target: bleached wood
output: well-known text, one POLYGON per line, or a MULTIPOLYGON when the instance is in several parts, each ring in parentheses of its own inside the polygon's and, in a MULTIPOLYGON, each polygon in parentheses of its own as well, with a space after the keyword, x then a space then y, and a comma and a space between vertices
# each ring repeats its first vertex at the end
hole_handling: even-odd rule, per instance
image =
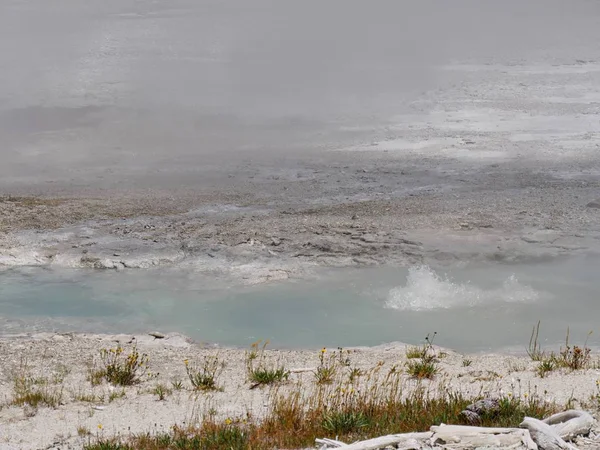
POLYGON ((577 450, 577 448, 563 440, 552 426, 540 420, 534 418, 526 417, 523 421, 520 426, 527 429, 540 450, 577 450))
POLYGON ((418 450, 426 448, 450 448, 457 449, 466 448, 489 447, 506 449, 549 450, 578 450, 574 445, 565 442, 578 436, 587 435, 596 423, 595 419, 586 411, 570 410, 552 416, 542 421, 537 419, 526 417, 521 424, 521 428, 487 428, 472 426, 443 425, 430 427, 430 432, 418 433, 394 434, 349 444, 330 439, 317 439, 315 443, 322 445, 321 450, 336 448, 344 450, 379 450, 390 446, 394 446, 401 450, 418 450))
POLYGON ((347 444, 343 442, 331 439, 325 438, 318 438, 315 440, 317 444, 325 446, 321 448, 337 448, 346 446, 347 444))
POLYGON ((489 428, 466 426, 443 425, 430 427, 434 434, 430 442, 434 445, 440 443, 461 445, 467 448, 476 447, 483 447, 487 446, 505 448, 525 448, 528 450, 538 450, 538 448, 527 430, 516 428, 489 428))
POLYGON ((542 421, 551 426, 563 440, 570 441, 579 436, 587 436, 596 423, 596 419, 587 412, 579 410, 570 410, 550 416, 542 421))
MULTIPOLYGON (((410 433, 390 435, 383 436, 376 438, 340 446, 332 446, 329 448, 339 448, 345 450, 378 450, 393 445, 397 446, 406 450, 410 450, 412 448, 418 449, 420 445, 418 441, 423 441, 431 438, 433 434, 430 432, 422 432, 420 433, 410 433), (419 446, 415 447, 413 443, 417 443, 419 446)), ((327 443, 325 439, 316 439, 317 444, 327 443)))

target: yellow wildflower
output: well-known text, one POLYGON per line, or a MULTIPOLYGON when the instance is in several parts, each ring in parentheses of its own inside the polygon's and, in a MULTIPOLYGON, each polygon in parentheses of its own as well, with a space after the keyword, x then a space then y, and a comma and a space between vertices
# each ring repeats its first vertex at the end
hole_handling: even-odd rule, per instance
POLYGON ((102 424, 98 424, 98 429, 101 430, 103 429, 103 425, 102 424))

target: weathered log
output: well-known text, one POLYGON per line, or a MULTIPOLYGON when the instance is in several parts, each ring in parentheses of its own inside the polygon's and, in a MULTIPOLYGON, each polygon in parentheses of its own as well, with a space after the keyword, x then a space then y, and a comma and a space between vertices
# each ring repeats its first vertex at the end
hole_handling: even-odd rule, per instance
POLYGON ((347 445, 343 442, 331 439, 325 438, 317 438, 316 440, 316 444, 322 445, 321 449, 324 450, 324 449, 335 448, 343 447, 347 445))
POLYGON ((550 416, 542 421, 551 426, 564 441, 571 441, 579 436, 587 436, 596 422, 593 416, 584 411, 578 410, 570 410, 550 416))
POLYGON ((520 425, 520 426, 527 429, 540 450, 577 450, 577 448, 564 441, 552 426, 540 420, 534 418, 526 417, 520 425))
POLYGON ((329 439, 317 439, 315 443, 322 445, 321 450, 333 448, 339 448, 343 450, 378 450, 392 445, 401 450, 418 450, 432 446, 440 445, 446 448, 492 448, 542 450, 576 450, 578 449, 565 441, 580 436, 588 435, 597 421, 587 412, 575 410, 570 410, 552 416, 542 421, 537 419, 526 417, 521 424, 521 428, 485 428, 470 426, 443 425, 430 427, 430 432, 418 433, 394 434, 349 444, 329 439))
POLYGON ((527 430, 516 428, 487 428, 468 426, 440 425, 442 426, 433 426, 429 429, 434 433, 431 442, 432 445, 441 444, 459 444, 467 448, 486 447, 524 448, 528 450, 536 450, 538 449, 527 430))
POLYGON ((433 434, 430 432, 423 432, 419 433, 411 433, 388 435, 372 439, 357 442, 350 444, 344 444, 339 441, 335 441, 328 439, 317 439, 316 444, 324 444, 324 448, 339 448, 345 450, 376 450, 391 446, 396 446, 401 449, 407 450, 420 449, 422 446, 419 441, 424 441, 431 438, 433 434))

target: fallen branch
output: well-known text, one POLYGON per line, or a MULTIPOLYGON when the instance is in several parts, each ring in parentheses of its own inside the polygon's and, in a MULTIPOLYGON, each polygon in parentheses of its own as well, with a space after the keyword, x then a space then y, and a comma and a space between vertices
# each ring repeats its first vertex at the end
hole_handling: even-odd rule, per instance
POLYGON ((569 410, 551 416, 543 420, 544 423, 551 426, 564 441, 571 441, 579 436, 588 436, 596 421, 589 413, 579 410, 569 410))
POLYGON ((537 419, 526 417, 521 424, 521 428, 485 428, 473 426, 442 425, 430 427, 430 432, 396 434, 388 435, 349 444, 330 439, 316 439, 316 443, 321 446, 321 450, 337 448, 344 450, 377 450, 392 446, 400 450, 415 450, 436 448, 493 448, 539 450, 577 450, 577 448, 567 442, 579 436, 587 436, 597 421, 586 411, 570 410, 552 416, 542 421, 537 419))
POLYGON ((522 427, 527 429, 533 439, 537 444, 540 450, 577 450, 577 448, 564 441, 552 426, 540 420, 534 418, 526 417, 520 425, 522 427))
POLYGON ((486 447, 503 447, 507 448, 514 447, 516 448, 522 446, 528 450, 538 450, 538 448, 527 430, 516 428, 487 428, 468 426, 440 425, 442 426, 432 426, 431 430, 434 434, 430 441, 432 445, 441 444, 459 444, 467 448, 486 447))
POLYGON ((327 439, 317 439, 315 443, 325 445, 320 449, 335 448, 339 448, 345 450, 375 450, 391 446, 397 446, 397 448, 405 450, 419 450, 422 446, 420 442, 432 438, 432 432, 422 432, 420 433, 411 433, 388 435, 372 439, 357 442, 350 444, 345 444, 340 442, 327 439))

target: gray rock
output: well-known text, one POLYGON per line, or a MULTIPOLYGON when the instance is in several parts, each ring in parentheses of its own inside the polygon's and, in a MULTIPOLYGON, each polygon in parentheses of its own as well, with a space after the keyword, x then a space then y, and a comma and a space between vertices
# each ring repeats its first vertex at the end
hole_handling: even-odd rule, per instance
POLYGON ((500 409, 499 399, 489 398, 485 398, 467 406, 465 410, 460 413, 470 424, 475 425, 480 424, 482 416, 486 416, 495 415, 500 409))
POLYGON ((590 202, 585 206, 589 207, 587 208, 600 209, 600 199, 598 199, 591 202, 590 202))

